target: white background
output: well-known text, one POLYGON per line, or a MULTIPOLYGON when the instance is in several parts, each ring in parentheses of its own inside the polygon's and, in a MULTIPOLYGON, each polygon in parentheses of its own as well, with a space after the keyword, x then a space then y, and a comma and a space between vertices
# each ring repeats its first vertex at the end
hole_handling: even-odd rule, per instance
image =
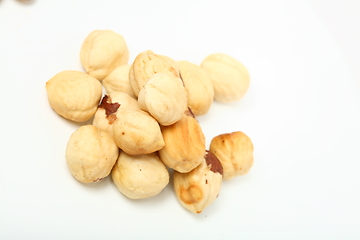
POLYGON ((1 97, 0 208, 0 239, 278 239, 360 239, 360 1, 340 0, 208 1, 193 0, 179 1, 106 1, 72 0, 53 1, 35 0, 25 3, 14 0, 0 0, 0 57, 1 97), (226 132, 243 131, 253 140, 255 164, 248 174, 223 184, 219 198, 198 216, 182 208, 169 184, 159 196, 144 200, 133 201, 121 196, 109 177, 96 184, 85 185, 76 181, 67 170, 64 154, 68 138, 80 125, 61 118, 52 110, 47 101, 45 82, 62 70, 83 70, 79 58, 80 47, 87 34, 96 29, 111 29, 123 35, 130 48, 130 64, 138 53, 149 49, 177 60, 186 60, 199 64, 209 53, 222 52, 237 58, 250 70, 251 86, 244 98, 235 103, 221 104, 214 102, 208 114, 199 118, 208 144, 214 136, 226 132))

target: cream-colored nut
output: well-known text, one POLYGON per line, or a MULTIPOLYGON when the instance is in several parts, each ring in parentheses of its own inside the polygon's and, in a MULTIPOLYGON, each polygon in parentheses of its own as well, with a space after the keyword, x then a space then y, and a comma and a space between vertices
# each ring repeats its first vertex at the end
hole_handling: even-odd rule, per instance
POLYGON ((144 86, 139 93, 138 99, 139 105, 141 109, 150 113, 161 125, 165 126, 170 125, 176 122, 181 119, 183 115, 187 108, 187 93, 183 83, 180 78, 177 78, 172 75, 165 73, 158 73, 153 75, 149 80, 144 86))
POLYGON ((247 91, 249 87, 250 83, 250 76, 248 71, 246 67, 241 63, 237 60, 232 57, 222 53, 216 53, 208 56, 202 61, 201 65, 208 73, 213 82, 214 90, 214 97, 216 101, 223 102, 229 102, 236 101, 243 97, 247 91))
POLYGON ((112 92, 112 93, 104 96, 94 116, 93 121, 93 125, 97 127, 101 130, 107 132, 112 135, 113 133, 113 127, 112 125, 116 119, 116 113, 119 107, 122 109, 140 109, 136 100, 127 94, 123 92, 112 92))
POLYGON ((100 130, 92 125, 84 125, 79 128, 71 135, 66 148, 66 161, 71 174, 79 181, 84 183, 97 182, 109 175, 119 155, 119 150, 112 138, 109 134, 100 130))
POLYGON ((200 213, 207 207, 216 200, 220 192, 222 181, 222 167, 219 161, 213 153, 207 152, 201 164, 189 173, 180 173, 174 170, 174 188, 177 198, 183 207, 190 211, 194 213, 200 213))
POLYGON ((135 95, 137 96, 142 88, 145 84, 154 74, 159 73, 168 73, 173 75, 176 77, 180 77, 179 73, 179 69, 176 62, 172 59, 166 56, 157 54, 149 50, 148 50, 139 54, 135 59, 130 69, 129 78, 131 85, 135 95))
POLYGON ((116 68, 107 76, 103 79, 102 83, 105 89, 107 94, 111 94, 113 92, 118 92, 118 91, 127 93, 130 97, 136 98, 135 94, 134 93, 130 84, 129 77, 129 73, 131 65, 127 64, 120 66, 116 68))
POLYGON ((253 152, 254 148, 251 139, 246 135, 242 132, 238 131, 237 132, 222 134, 217 136, 213 138, 210 144, 210 151, 214 153, 218 158, 223 166, 224 174, 223 173, 224 180, 230 180, 237 176, 243 175, 248 173, 254 162, 253 156, 253 152))
POLYGON ((85 39, 81 47, 80 54, 80 59, 83 66, 86 72, 97 79, 102 80, 116 68, 121 65, 128 63, 129 55, 129 50, 123 36, 113 31, 109 30, 95 30, 88 35, 85 39))
POLYGON ((67 119, 78 122, 83 122, 90 119, 95 113, 102 95, 102 87, 99 81, 87 74, 79 71, 73 71, 67 70, 59 73, 46 82, 46 91, 47 89, 49 103, 56 113, 67 119))
POLYGON ((113 125, 113 135, 115 142, 119 148, 125 152, 130 155, 134 155, 147 154, 160 150, 165 145, 158 122, 146 112, 141 110, 137 110, 121 109, 121 106, 116 113, 116 119, 113 125))
POLYGON ((179 172, 184 173, 189 172, 199 165, 203 161, 205 154, 206 149, 205 142, 205 138, 200 125, 195 118, 191 117, 192 116, 183 115, 183 118, 174 124, 169 126, 162 127, 162 132, 165 143, 165 146, 158 152, 160 158, 164 163, 167 166, 179 172))
POLYGON ((122 151, 121 151, 118 159, 111 173, 113 180, 118 189, 122 194, 131 199, 142 199, 154 196, 158 194, 166 187, 169 182, 169 173, 164 164, 161 162, 156 153, 141 155, 129 155, 122 151))
POLYGON ((208 74, 203 68, 197 65, 187 61, 177 61, 180 71, 181 77, 183 81, 188 94, 188 105, 192 110, 196 117, 198 116, 206 114, 210 108, 214 98, 214 90, 213 83, 208 74))

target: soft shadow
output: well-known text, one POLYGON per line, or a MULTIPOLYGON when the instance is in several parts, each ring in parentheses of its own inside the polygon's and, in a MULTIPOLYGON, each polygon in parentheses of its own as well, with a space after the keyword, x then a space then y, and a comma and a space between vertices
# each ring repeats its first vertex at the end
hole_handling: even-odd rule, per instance
MULTIPOLYGON (((22 5, 32 5, 37 1, 35 0, 14 0, 17 2, 22 5)), ((1 3, 1 0, 0 1, 1 3)))

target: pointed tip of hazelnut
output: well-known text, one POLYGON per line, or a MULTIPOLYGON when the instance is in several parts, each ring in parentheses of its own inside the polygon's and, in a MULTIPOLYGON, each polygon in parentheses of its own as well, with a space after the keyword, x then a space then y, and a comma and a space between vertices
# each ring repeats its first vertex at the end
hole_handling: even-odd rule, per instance
POLYGON ((216 155, 211 152, 207 150, 206 151, 205 158, 207 166, 210 166, 210 170, 215 173, 219 172, 222 176, 223 174, 223 168, 219 160, 216 156, 216 155))

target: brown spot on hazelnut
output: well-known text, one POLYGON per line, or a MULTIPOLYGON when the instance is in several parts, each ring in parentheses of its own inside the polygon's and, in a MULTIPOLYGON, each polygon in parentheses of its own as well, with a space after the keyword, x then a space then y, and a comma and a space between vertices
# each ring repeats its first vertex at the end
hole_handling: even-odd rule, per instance
POLYGON ((113 124, 116 119, 116 115, 113 113, 117 113, 116 112, 120 106, 120 104, 116 102, 115 103, 111 103, 111 98, 107 95, 105 95, 102 100, 99 106, 99 108, 101 108, 105 109, 106 116, 107 120, 108 118, 109 124, 113 124))
POLYGON ((195 118, 195 116, 190 107, 189 106, 185 112, 185 115, 195 118))
POLYGON ((191 184, 188 188, 180 187, 180 197, 183 202, 187 204, 194 204, 201 201, 203 198, 203 193, 200 187, 194 184, 191 184))
POLYGON ((210 170, 215 173, 219 172, 222 176, 223 174, 223 168, 220 162, 216 156, 211 152, 207 150, 206 149, 206 153, 205 158, 207 166, 210 166, 210 170))

